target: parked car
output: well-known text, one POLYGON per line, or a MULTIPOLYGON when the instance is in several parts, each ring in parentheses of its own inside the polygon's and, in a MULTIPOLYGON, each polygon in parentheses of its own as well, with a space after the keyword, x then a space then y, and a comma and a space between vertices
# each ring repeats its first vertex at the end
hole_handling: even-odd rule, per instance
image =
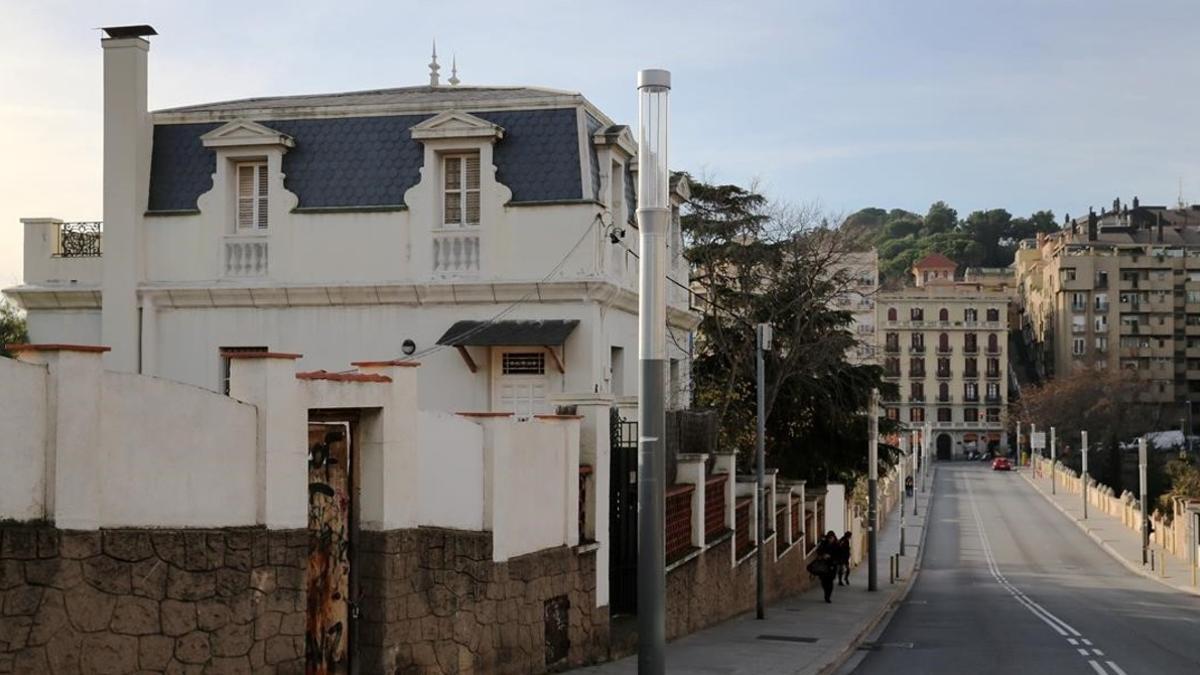
POLYGON ((1012 465, 1009 459, 1005 457, 996 457, 992 463, 992 469, 995 471, 1012 471, 1012 465))

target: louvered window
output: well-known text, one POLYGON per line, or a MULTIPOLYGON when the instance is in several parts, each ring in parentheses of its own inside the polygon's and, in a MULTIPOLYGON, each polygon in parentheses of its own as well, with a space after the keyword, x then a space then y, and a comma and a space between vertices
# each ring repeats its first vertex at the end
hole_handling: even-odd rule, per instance
POLYGON ((478 153, 444 156, 443 172, 444 176, 444 225, 452 227, 474 226, 480 223, 480 159, 478 153))
POLYGON ((237 229, 265 229, 268 225, 268 183, 267 164, 263 162, 237 163, 237 229))

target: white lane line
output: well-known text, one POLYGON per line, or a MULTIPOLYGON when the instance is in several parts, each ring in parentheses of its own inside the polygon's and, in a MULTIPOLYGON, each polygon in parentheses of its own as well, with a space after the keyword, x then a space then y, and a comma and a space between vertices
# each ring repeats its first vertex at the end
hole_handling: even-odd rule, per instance
MULTIPOLYGON (((1072 646, 1078 646, 1077 638, 1088 646, 1092 646, 1092 642, 1084 637, 1073 627, 1030 598, 1012 584, 1001 574, 994 556, 974 494, 970 479, 964 479, 974 522, 978 530, 982 549, 990 572, 1000 585, 1012 595, 1019 603, 1061 635, 1067 638, 1072 646), (1075 638, 1067 637, 1068 632, 1075 638)), ((1099 675, 1109 675, 1102 665, 1092 658, 1087 662, 1099 675)), ((1117 675, 1128 675, 1112 661, 1105 661, 1117 675)), ((1084 657, 1090 656, 1089 650, 1077 647, 1077 651, 1084 657)), ((1092 649, 1096 656, 1105 655, 1098 649, 1092 649)))

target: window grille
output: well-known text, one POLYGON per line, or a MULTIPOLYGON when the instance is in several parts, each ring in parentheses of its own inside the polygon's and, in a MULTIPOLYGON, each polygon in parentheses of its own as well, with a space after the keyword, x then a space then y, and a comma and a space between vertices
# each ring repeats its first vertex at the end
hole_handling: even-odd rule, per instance
POLYGON ((502 355, 502 374, 507 375, 545 375, 545 354, 541 352, 509 352, 502 355))

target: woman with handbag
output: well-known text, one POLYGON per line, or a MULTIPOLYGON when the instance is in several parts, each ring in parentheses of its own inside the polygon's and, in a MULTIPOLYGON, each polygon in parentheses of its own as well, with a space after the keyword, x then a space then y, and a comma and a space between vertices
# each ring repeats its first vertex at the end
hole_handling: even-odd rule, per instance
POLYGON ((829 531, 818 546, 814 560, 808 566, 808 571, 819 578, 824 592, 825 602, 830 604, 837 567, 839 547, 837 536, 833 531, 829 531))

